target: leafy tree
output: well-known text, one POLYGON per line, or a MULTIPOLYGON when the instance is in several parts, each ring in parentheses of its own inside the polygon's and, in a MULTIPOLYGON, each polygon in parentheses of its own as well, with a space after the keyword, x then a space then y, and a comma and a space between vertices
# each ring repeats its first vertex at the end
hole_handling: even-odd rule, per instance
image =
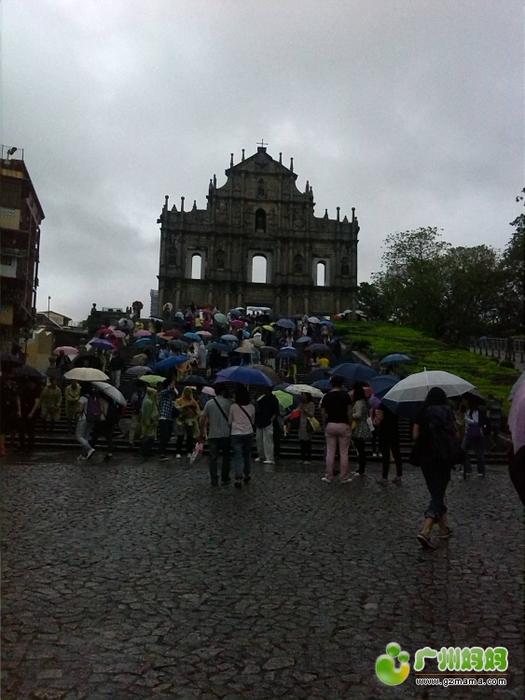
POLYGON ((358 303, 359 309, 364 312, 369 320, 387 320, 387 310, 385 300, 381 289, 378 285, 373 283, 363 282, 358 286, 358 303))

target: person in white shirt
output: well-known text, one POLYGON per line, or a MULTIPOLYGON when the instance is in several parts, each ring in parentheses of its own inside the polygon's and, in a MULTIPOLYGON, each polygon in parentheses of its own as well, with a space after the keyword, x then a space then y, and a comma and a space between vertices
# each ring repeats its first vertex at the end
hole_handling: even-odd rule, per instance
POLYGON ((243 385, 239 385, 235 392, 235 399, 229 411, 229 421, 231 428, 231 439, 233 451, 233 464, 235 472, 235 488, 241 488, 243 479, 245 483, 249 483, 251 476, 251 457, 254 429, 255 408, 250 402, 250 398, 247 388, 243 385))

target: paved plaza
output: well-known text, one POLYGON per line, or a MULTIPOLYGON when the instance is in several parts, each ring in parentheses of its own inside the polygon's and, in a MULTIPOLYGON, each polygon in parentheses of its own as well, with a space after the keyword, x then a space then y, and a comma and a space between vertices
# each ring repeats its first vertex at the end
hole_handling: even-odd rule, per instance
POLYGON ((241 490, 209 486, 205 463, 192 467, 175 461, 142 463, 136 455, 118 454, 111 463, 76 463, 74 452, 41 452, 28 457, 18 453, 0 466, 3 509, 2 538, 2 696, 3 700, 106 698, 256 699, 295 698, 523 698, 523 511, 503 467, 490 469, 486 479, 454 480, 448 498, 454 536, 433 552, 422 551, 415 538, 427 495, 419 470, 408 468, 403 486, 376 484, 377 466, 369 476, 346 485, 321 483, 321 465, 307 472, 291 462, 271 473, 256 465, 252 482, 241 490), (413 673, 399 688, 383 687, 375 677, 374 662, 392 640, 413 654, 418 647, 505 645, 511 653, 507 688, 424 688, 416 686, 413 673))

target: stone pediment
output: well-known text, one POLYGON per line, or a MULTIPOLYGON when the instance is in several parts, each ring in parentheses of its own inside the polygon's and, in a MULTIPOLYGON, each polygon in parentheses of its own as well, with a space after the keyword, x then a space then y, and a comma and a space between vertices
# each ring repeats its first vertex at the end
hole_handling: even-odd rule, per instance
POLYGON ((225 173, 228 177, 235 176, 244 172, 246 173, 260 175, 285 175, 295 180, 298 176, 281 163, 275 160, 267 153, 265 148, 259 147, 256 153, 225 170, 225 173))

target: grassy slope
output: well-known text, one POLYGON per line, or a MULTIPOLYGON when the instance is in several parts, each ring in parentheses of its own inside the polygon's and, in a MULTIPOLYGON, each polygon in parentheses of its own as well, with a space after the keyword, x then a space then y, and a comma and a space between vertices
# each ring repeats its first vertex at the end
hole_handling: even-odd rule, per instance
POLYGON ((379 359, 390 353, 397 352, 406 353, 416 360, 414 364, 404 365, 409 373, 420 371, 425 367, 429 370, 444 370, 458 375, 474 384, 482 395, 490 393, 506 402, 504 407, 508 408, 507 398, 511 386, 520 374, 517 370, 500 367, 496 360, 480 356, 463 349, 452 347, 411 328, 388 323, 372 322, 350 322, 336 323, 339 334, 347 341, 368 340, 374 353, 379 359))

